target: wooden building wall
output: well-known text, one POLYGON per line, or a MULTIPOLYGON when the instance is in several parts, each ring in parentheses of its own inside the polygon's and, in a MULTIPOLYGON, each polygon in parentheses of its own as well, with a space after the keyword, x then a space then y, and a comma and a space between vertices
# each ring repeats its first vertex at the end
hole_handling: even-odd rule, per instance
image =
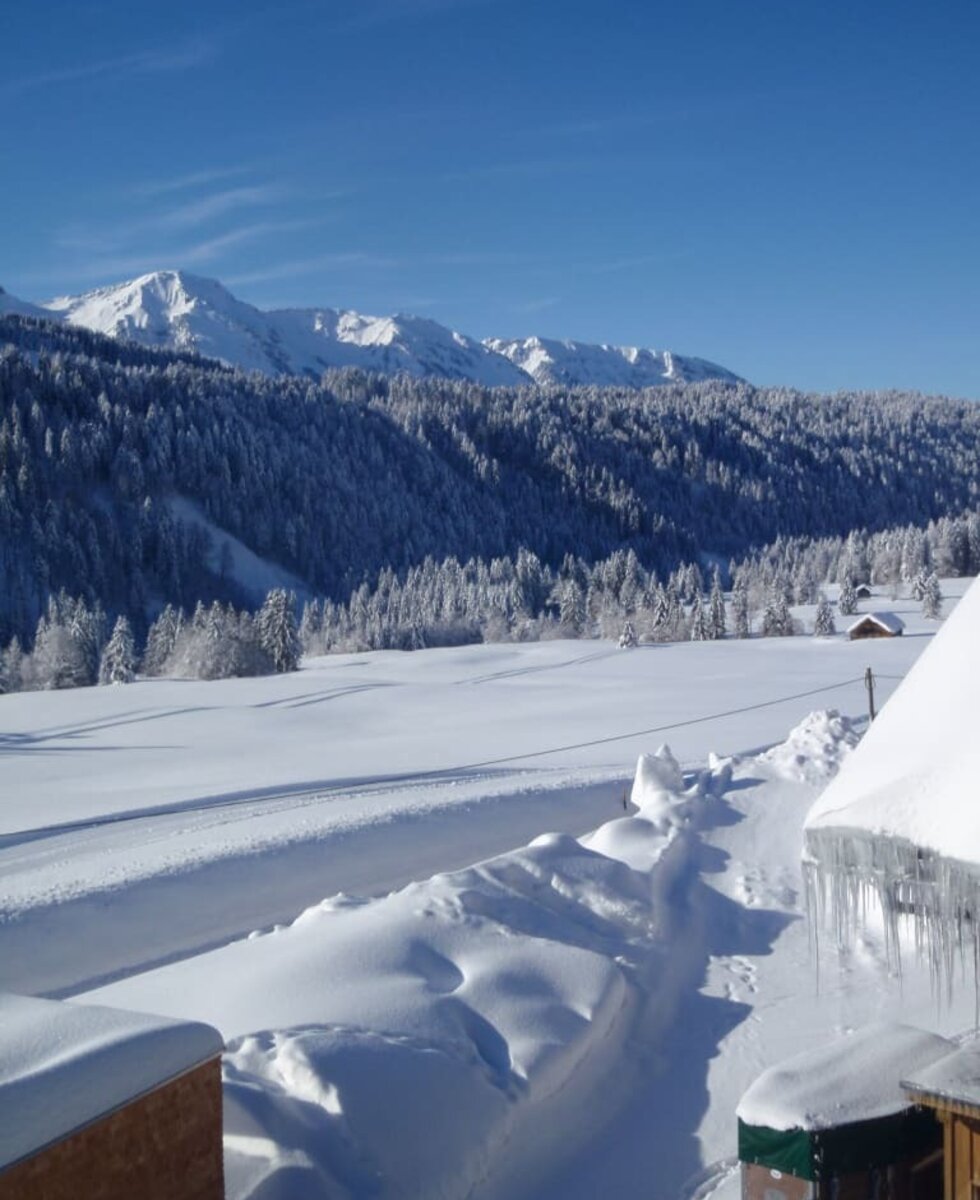
POLYGON ((0 1200, 224 1200, 222 1141, 222 1104, 220 1059, 216 1058, 197 1067, 7 1169, 0 1172, 0 1200))
MULTIPOLYGON (((943 1154, 938 1151, 921 1160, 907 1160, 884 1167, 821 1178, 813 1183, 784 1172, 773 1171, 760 1164, 742 1164, 742 1200, 872 1200, 976 1200, 969 1188, 954 1197, 943 1186, 943 1154)), ((980 1168, 980 1141, 974 1149, 976 1165, 980 1168)), ((976 1134, 980 1139, 980 1122, 976 1134)))
POLYGON ((980 1190, 980 1114, 961 1111, 941 1110, 938 1115, 944 1126, 945 1185, 944 1190, 945 1200, 973 1200, 980 1190))

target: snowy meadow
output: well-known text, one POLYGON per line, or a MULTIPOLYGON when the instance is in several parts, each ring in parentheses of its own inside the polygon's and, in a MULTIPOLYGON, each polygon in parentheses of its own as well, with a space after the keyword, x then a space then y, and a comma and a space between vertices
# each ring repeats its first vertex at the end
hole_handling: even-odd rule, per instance
MULTIPOLYGON (((842 958, 824 944, 818 981, 804 914, 799 862, 803 816, 866 728, 865 667, 875 673, 880 707, 936 631, 915 601, 874 597, 861 606, 894 610, 907 622, 903 638, 849 644, 842 635, 659 644, 620 650, 610 641, 488 645, 312 658, 295 674, 210 682, 152 679, 126 686, 0 695, 4 785, 0 816, 0 988, 209 1021, 225 1036, 225 1155, 229 1197, 293 1200, 309 1195, 407 1197, 705 1196, 734 1188, 735 1103, 756 1074, 777 1059, 874 1018, 905 1019, 953 1034, 973 1024, 973 995, 940 1008, 924 968, 895 978, 874 929, 842 958)), ((951 606, 970 581, 949 580, 942 585, 951 606)))

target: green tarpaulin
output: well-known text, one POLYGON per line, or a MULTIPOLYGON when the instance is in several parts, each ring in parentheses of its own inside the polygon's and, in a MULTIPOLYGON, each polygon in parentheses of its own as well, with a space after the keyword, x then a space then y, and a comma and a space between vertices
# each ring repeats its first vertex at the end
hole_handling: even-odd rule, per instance
POLYGON ((811 1181, 824 1177, 845 1175, 922 1156, 942 1146, 942 1128, 929 1110, 910 1108, 892 1116, 818 1130, 793 1129, 784 1132, 738 1121, 738 1140, 739 1158, 742 1162, 759 1164, 811 1181))

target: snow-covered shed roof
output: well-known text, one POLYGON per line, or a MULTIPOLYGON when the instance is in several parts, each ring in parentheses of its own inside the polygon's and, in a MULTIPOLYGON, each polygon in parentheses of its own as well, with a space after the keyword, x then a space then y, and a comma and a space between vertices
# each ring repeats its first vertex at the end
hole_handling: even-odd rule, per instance
POLYGON ((0 993, 0 1170, 79 1129, 180 1074, 221 1053, 224 1044, 219 1033, 208 1025, 112 1009, 0 993))
POLYGON ((763 1072, 744 1094, 737 1108, 737 1117, 746 1124, 781 1131, 796 1130, 813 1131, 889 1116, 908 1108, 911 1102, 902 1090, 901 1080, 923 1069, 951 1051, 954 1044, 941 1036, 904 1025, 876 1023, 811 1051, 804 1052, 763 1072))
POLYGON ((912 1071, 902 1085, 910 1092, 968 1104, 980 1107, 980 1043, 972 1041, 926 1067, 912 1071))
POLYGON ((974 582, 877 717, 860 744, 810 810, 804 828, 807 855, 819 862, 825 833, 874 841, 897 839, 916 848, 975 865, 980 875, 980 804, 976 800, 980 768, 978 717, 980 710, 980 582, 974 582))
POLYGON ((866 623, 871 622, 890 634, 899 635, 904 631, 904 622, 895 614, 887 612, 871 612, 862 615, 847 628, 847 633, 850 634, 866 623))

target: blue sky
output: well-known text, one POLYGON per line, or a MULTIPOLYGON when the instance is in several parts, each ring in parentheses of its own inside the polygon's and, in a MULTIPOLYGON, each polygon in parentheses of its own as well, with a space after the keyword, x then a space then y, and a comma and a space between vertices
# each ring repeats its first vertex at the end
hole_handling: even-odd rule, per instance
POLYGON ((35 0, 5 7, 0 55, 0 284, 26 299, 44 299, 172 265, 221 279, 239 296, 262 307, 322 304, 373 312, 416 311, 477 336, 545 335, 668 348, 713 359, 760 383, 815 389, 903 387, 980 399, 980 4, 847 1, 607 0, 603 3, 496 0, 284 0, 280 3, 170 0, 165 6, 112 0, 35 0))

